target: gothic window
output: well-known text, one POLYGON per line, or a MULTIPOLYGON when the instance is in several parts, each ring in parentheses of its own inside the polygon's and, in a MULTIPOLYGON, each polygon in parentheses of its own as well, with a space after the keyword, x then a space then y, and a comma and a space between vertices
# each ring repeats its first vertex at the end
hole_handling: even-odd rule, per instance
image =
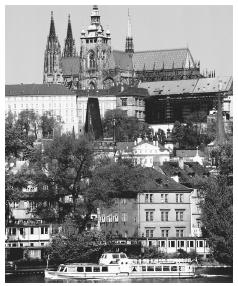
POLYGON ((95 68, 96 66, 96 62, 95 55, 94 51, 90 51, 88 55, 88 68, 95 68))

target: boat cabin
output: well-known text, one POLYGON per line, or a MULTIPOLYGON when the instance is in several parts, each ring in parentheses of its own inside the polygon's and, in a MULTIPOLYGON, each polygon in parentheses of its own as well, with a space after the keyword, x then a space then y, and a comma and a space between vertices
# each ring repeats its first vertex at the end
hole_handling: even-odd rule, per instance
POLYGON ((106 265, 113 264, 129 264, 130 262, 130 260, 125 253, 104 253, 99 260, 99 264, 101 265, 102 264, 106 265))

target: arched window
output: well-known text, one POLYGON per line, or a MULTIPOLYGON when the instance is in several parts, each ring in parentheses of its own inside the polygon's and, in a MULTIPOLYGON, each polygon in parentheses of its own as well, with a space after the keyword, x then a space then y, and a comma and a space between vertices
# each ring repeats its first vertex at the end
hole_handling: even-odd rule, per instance
POLYGON ((96 67, 96 65, 95 52, 94 51, 90 51, 88 55, 88 68, 91 68, 89 69, 94 68, 96 67))

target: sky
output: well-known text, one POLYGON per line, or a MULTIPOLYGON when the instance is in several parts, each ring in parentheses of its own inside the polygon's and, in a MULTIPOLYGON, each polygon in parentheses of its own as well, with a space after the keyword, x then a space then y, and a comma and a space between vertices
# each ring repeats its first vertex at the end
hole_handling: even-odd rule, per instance
MULTIPOLYGON (((135 51, 150 50, 171 49, 189 47, 194 60, 200 60, 201 66, 201 72, 207 69, 216 71, 216 76, 229 76, 233 74, 233 10, 231 5, 189 5, 171 5, 167 6, 157 5, 128 5, 98 5, 101 17, 101 22, 105 30, 109 28, 111 32, 112 42, 112 48, 118 50, 124 50, 127 31, 127 16, 129 7, 131 18, 135 51)), ((75 39, 77 52, 79 53, 81 29, 86 29, 90 23, 90 17, 92 6, 85 5, 71 6, 62 5, 58 6, 50 5, 35 6, 25 5, 16 6, 10 5, 5 8, 5 84, 34 83, 43 83, 43 73, 44 53, 50 26, 50 14, 53 10, 57 36, 63 49, 67 30, 68 14, 70 14, 73 34, 75 39)))

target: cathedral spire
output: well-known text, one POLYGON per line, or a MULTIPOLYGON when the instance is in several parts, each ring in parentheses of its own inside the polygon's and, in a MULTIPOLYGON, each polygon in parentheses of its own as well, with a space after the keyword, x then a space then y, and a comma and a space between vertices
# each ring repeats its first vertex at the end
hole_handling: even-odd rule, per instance
POLYGON ((53 12, 51 10, 51 15, 50 28, 49 35, 47 38, 47 43, 44 58, 44 67, 43 82, 46 83, 58 83, 62 81, 61 74, 60 60, 61 58, 61 49, 60 44, 56 35, 54 20, 53 16, 53 12))
POLYGON ((76 56, 75 40, 73 38, 72 29, 71 24, 70 15, 68 15, 68 22, 67 33, 65 41, 65 45, 63 53, 63 57, 71 57, 76 56))
POLYGON ((55 28, 53 15, 53 11, 51 11, 51 19, 50 28, 49 37, 51 38, 55 38, 56 37, 55 28))
POLYGON ((129 8, 128 10, 128 21, 127 34, 126 41, 125 52, 128 53, 133 54, 134 52, 134 47, 132 34, 131 29, 131 20, 129 12, 129 8))

